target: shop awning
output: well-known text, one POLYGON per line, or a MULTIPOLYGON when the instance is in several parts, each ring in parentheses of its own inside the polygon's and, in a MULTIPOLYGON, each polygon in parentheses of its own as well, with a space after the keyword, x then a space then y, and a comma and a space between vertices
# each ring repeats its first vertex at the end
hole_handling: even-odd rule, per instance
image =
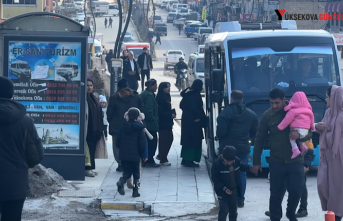
POLYGON ((325 12, 342 12, 343 10, 343 2, 339 1, 336 1, 332 2, 327 2, 324 8, 325 12))

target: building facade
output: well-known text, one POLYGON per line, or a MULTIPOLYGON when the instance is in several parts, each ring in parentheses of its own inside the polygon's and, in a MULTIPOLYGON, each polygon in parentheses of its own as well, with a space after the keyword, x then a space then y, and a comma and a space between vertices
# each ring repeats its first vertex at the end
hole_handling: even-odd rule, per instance
POLYGON ((27 13, 31 12, 35 12, 52 11, 53 4, 53 0, 1 0, 1 19, 4 20, 18 15, 27 13))

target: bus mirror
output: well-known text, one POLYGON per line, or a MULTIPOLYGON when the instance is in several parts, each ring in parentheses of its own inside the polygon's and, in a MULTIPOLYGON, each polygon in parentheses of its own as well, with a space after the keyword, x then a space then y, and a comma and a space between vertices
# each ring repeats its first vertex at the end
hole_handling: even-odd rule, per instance
POLYGON ((212 74, 212 80, 213 78, 212 85, 212 89, 213 91, 217 91, 219 92, 224 91, 224 74, 223 70, 219 69, 213 69, 212 74))

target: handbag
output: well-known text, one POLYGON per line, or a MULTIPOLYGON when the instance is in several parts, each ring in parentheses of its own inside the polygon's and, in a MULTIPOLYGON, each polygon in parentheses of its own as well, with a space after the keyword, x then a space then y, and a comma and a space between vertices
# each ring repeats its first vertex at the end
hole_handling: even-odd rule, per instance
POLYGON ((94 158, 97 159, 108 159, 108 156, 107 147, 104 135, 103 133, 100 139, 101 140, 98 140, 96 147, 95 154, 94 158))

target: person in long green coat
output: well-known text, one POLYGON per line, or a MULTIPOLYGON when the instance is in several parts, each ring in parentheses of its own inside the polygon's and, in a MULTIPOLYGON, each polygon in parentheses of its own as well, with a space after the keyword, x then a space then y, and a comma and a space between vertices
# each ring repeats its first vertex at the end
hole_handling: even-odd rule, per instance
POLYGON ((157 90, 157 81, 154 79, 149 79, 145 84, 146 88, 140 95, 144 105, 144 109, 145 119, 144 121, 146 125, 146 128, 153 137, 153 140, 147 139, 148 145, 148 159, 144 165, 142 166, 149 167, 159 167, 160 165, 155 163, 154 158, 155 153, 157 148, 157 133, 159 130, 159 125, 158 118, 159 120, 158 111, 158 105, 156 101, 156 98, 155 93, 157 90))

